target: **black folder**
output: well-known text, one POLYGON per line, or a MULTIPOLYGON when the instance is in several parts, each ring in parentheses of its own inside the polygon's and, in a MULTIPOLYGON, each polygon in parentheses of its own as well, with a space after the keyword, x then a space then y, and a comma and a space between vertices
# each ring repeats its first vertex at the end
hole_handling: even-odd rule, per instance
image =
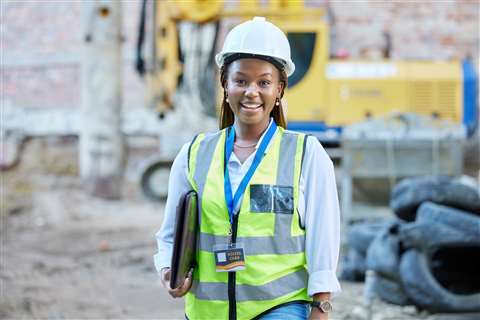
POLYGON ((171 267, 170 288, 176 288, 182 285, 190 269, 194 267, 196 261, 195 257, 196 251, 196 244, 198 224, 198 197, 196 192, 192 190, 182 196, 177 207, 176 220, 171 267))

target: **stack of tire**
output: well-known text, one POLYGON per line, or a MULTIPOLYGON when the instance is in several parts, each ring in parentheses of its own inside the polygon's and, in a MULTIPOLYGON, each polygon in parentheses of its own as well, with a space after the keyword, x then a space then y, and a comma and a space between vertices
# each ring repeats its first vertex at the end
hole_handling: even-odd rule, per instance
POLYGON ((341 264, 341 273, 340 277, 342 280, 355 281, 364 281, 367 268, 366 267, 366 256, 370 245, 377 235, 385 230, 398 223, 394 220, 385 220, 387 221, 369 222, 362 222, 354 224, 350 227, 347 234, 348 252, 343 258, 341 264))
POLYGON ((342 278, 351 280, 360 280, 359 272, 372 269, 376 275, 373 281, 373 289, 377 296, 388 302, 400 305, 407 305, 411 304, 434 313, 443 312, 455 313, 480 311, 480 197, 478 189, 447 177, 429 176, 406 179, 397 184, 392 191, 390 205, 398 219, 394 221, 386 222, 379 228, 380 223, 370 224, 360 224, 352 227, 349 233, 349 241, 359 240, 358 234, 374 230, 369 234, 371 241, 363 243, 362 249, 367 245, 367 250, 359 251, 360 246, 350 242, 351 251, 364 252, 362 270, 357 266, 355 279, 351 278, 351 252, 347 255, 342 274, 342 278))

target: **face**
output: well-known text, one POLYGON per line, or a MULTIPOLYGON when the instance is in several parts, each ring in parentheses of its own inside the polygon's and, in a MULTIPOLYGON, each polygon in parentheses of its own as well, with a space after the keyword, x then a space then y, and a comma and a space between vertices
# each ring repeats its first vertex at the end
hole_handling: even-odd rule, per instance
POLYGON ((280 80, 280 73, 278 69, 270 63, 263 60, 255 59, 241 59, 233 61, 228 68, 228 75, 226 83, 226 90, 230 106, 235 116, 235 122, 241 125, 254 126, 266 126, 269 120, 270 114, 274 107, 277 98, 279 99, 283 88, 283 84, 280 80))

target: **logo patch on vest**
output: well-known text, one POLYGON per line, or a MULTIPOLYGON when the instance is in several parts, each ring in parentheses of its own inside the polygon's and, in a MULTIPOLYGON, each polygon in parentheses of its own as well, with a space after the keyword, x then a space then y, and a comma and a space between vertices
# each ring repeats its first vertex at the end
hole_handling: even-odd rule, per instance
POLYGON ((293 192, 293 186, 264 185, 257 184, 253 185, 250 185, 250 212, 266 213, 289 214, 293 214, 294 209, 293 192))

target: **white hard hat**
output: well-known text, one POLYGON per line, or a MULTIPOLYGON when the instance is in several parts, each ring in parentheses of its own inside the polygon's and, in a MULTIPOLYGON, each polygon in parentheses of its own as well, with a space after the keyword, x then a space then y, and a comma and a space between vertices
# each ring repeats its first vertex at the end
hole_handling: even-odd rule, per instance
POLYGON ((263 17, 254 17, 253 19, 240 24, 233 28, 228 34, 225 40, 222 51, 215 56, 216 64, 220 67, 227 63, 239 58, 252 57, 256 57, 270 62, 281 69, 285 70, 287 77, 294 73, 295 67, 290 55, 290 46, 287 38, 283 32, 276 26, 268 21, 263 17))

